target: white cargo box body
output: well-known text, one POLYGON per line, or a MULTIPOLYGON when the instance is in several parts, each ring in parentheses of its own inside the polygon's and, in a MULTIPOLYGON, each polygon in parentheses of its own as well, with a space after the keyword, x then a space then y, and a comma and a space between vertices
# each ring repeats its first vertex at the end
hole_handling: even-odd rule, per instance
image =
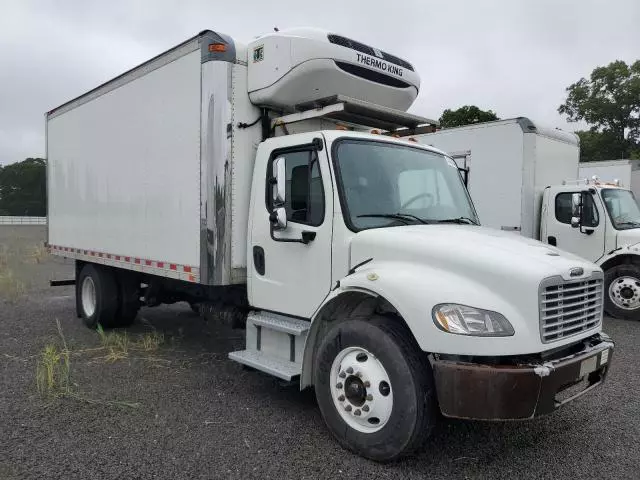
POLYGON ((49 244, 53 253, 203 284, 220 285, 243 282, 246 274, 246 236, 249 193, 255 146, 259 139, 260 127, 239 130, 236 123, 254 120, 260 112, 247 101, 246 63, 236 57, 246 58, 246 48, 235 44, 229 37, 207 30, 182 44, 47 114, 47 128, 49 244), (244 95, 245 101, 232 102, 233 94, 244 95), (224 45, 224 51, 209 50, 212 44, 224 45))
POLYGON ((525 236, 537 238, 539 233, 539 221, 542 193, 547 185, 561 184, 563 180, 576 179, 579 157, 578 137, 574 134, 555 129, 538 128, 528 118, 519 118, 446 129, 416 137, 420 143, 432 145, 454 156, 459 167, 468 168, 469 191, 483 225, 508 231, 519 231, 525 236))
POLYGON ((640 192, 640 160, 614 160, 612 161, 607 161, 587 162, 579 164, 579 178, 591 179, 595 174, 601 182, 610 182, 619 181, 621 186, 632 190, 637 197, 640 192))

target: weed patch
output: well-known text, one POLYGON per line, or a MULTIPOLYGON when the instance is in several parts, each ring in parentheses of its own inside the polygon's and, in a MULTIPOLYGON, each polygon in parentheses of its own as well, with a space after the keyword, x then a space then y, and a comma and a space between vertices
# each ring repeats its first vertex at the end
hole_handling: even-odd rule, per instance
POLYGON ((25 290, 25 284, 14 276, 13 272, 8 267, 0 265, 0 299, 4 299, 14 303, 18 298, 24 294, 25 290))

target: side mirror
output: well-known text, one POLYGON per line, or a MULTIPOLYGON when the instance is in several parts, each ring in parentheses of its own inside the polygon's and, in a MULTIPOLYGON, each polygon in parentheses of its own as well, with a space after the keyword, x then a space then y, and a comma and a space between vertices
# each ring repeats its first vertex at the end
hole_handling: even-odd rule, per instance
MULTIPOLYGON (((286 176, 285 157, 278 157, 273 162, 273 175, 272 179, 273 189, 272 193, 273 197, 273 207, 280 207, 285 204, 286 194, 286 176)), ((286 220, 286 214, 285 216, 285 222, 286 220)))
POLYGON ((287 225, 287 218, 286 211, 284 207, 276 207, 271 213, 269 219, 271 223, 273 230, 282 230, 286 229, 287 225))
POLYGON ((573 193, 572 196, 572 209, 571 226, 574 228, 579 228, 582 223, 582 193, 573 193))

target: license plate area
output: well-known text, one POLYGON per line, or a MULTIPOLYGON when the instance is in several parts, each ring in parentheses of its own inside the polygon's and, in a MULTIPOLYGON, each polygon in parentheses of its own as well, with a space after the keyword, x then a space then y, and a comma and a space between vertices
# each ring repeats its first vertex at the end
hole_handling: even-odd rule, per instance
POLYGON ((580 396, 599 384, 602 380, 603 367, 608 363, 610 353, 608 348, 599 353, 581 361, 578 375, 574 382, 565 385, 558 390, 555 396, 556 405, 559 406, 580 396))

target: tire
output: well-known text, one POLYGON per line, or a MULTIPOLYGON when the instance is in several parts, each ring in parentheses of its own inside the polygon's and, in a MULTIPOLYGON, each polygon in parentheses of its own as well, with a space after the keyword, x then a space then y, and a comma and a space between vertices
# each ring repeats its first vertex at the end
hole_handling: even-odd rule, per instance
POLYGON ((199 316, 203 316, 202 315, 200 308, 200 303, 189 303, 189 305, 193 313, 199 316))
POLYGON ((119 302, 118 287, 115 276, 109 269, 99 266, 91 264, 86 264, 82 269, 78 278, 76 293, 77 297, 81 316, 86 326, 92 329, 97 328, 98 324, 105 328, 109 328, 118 326, 117 317, 119 302))
POLYGON ((621 264, 608 269, 605 273, 605 310, 607 314, 615 318, 633 320, 640 320, 640 267, 634 264, 630 263, 628 264, 621 264))
POLYGON ((123 272, 119 274, 117 279, 119 294, 119 307, 114 320, 117 326, 124 327, 132 325, 136 318, 141 306, 139 297, 140 283, 135 275, 123 272))
POLYGON ((351 451, 370 459, 382 462, 391 461, 411 453, 420 448, 431 434, 437 418, 437 405, 432 371, 427 357, 419 348, 403 324, 391 318, 375 316, 368 319, 354 319, 339 323, 331 327, 317 350, 314 365, 314 383, 317 400, 323 417, 328 428, 341 445, 351 451), (332 380, 339 369, 338 383, 334 384, 332 380), (347 365, 356 365, 354 370, 342 369, 347 365), (384 374, 388 375, 388 384, 384 385, 384 374), (358 396, 364 386, 364 397, 358 396))

